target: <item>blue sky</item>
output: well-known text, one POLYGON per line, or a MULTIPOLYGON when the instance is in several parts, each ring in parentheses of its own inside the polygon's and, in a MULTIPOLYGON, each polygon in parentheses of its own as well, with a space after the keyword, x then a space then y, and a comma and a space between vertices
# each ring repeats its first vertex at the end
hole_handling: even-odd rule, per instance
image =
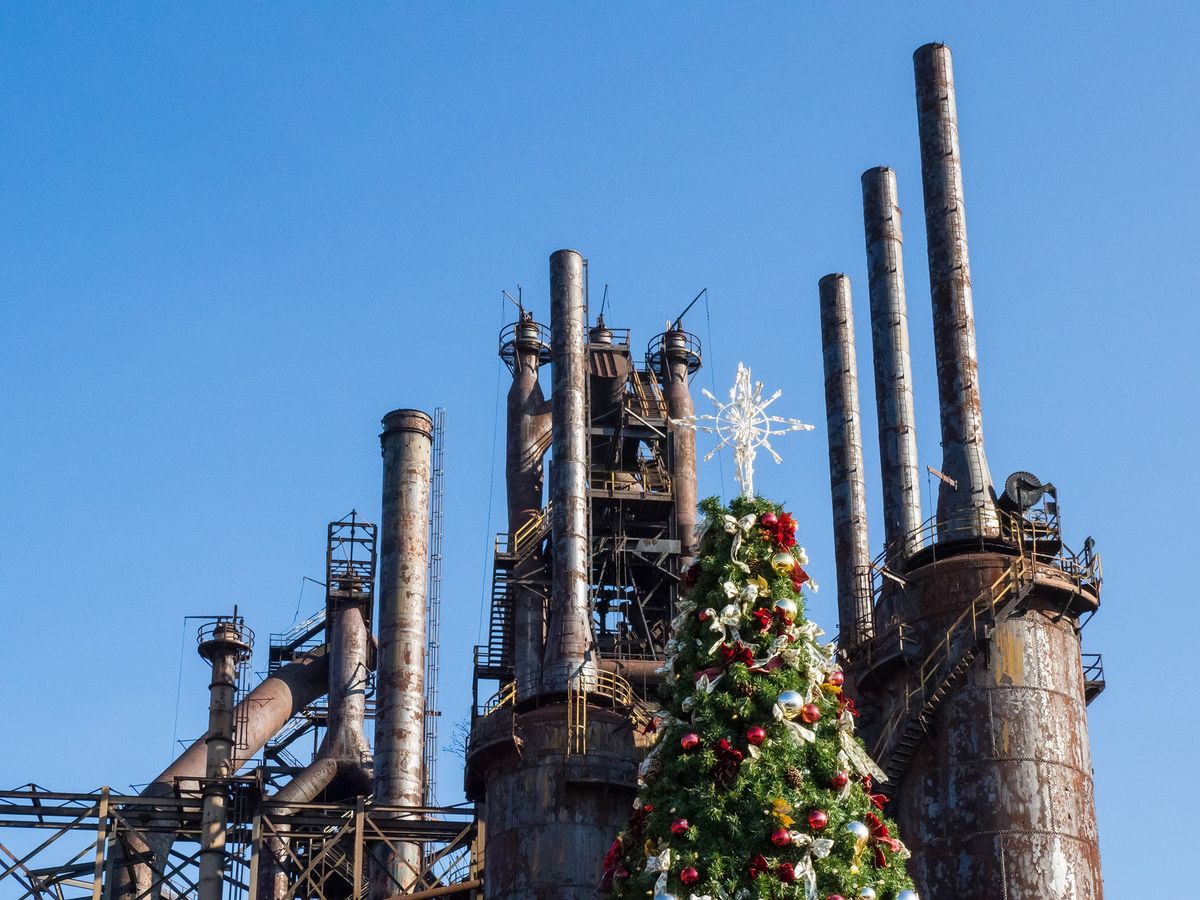
MULTIPOLYGON (((379 515, 378 418, 396 406, 448 408, 443 729, 465 716, 490 535, 501 527, 502 461, 492 453, 498 406, 500 290, 522 286, 530 306, 545 315, 548 254, 569 245, 590 258, 593 291, 610 284, 611 321, 646 341, 704 286, 712 315, 693 317, 710 368, 699 377, 724 389, 740 359, 785 395, 780 409, 823 426, 781 441, 785 466, 760 465, 759 488, 796 509, 818 580, 833 584, 816 281, 842 270, 854 279, 865 408, 872 408, 859 173, 878 163, 897 168, 903 205, 921 463, 940 464, 911 59, 918 44, 944 39, 955 52, 988 452, 995 478, 1026 468, 1057 484, 1070 541, 1094 535, 1106 565, 1105 607, 1084 632, 1085 651, 1104 652, 1109 689, 1089 710, 1104 870, 1110 897, 1148 896, 1177 889, 1188 838, 1179 785, 1197 762, 1190 649, 1200 636, 1188 601, 1193 540, 1197 310, 1195 300, 1195 50, 1200 15, 1188 4, 1044 5, 1017 15, 977 4, 852 5, 360 5, 10 5, 0 11, 0 291, 0 410, 4 727, 0 782, 78 789, 146 782, 173 756, 172 741, 202 732, 207 678, 182 617, 241 609, 262 641, 323 602, 301 578, 322 576, 324 524, 353 508, 379 515)), ((874 547, 881 541, 874 422, 865 421, 874 547)), ((459 797, 457 761, 443 755, 442 800, 459 797)), ((833 631, 832 590, 815 601, 811 613, 833 631)), ((723 489, 715 462, 701 476, 707 494, 723 489)))

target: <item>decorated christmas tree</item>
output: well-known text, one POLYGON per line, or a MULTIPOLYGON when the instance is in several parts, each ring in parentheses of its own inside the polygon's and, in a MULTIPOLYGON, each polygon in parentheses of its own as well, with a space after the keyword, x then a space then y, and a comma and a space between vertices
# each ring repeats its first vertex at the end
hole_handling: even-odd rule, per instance
MULTIPOLYGON (((885 798, 873 789, 884 777, 854 734, 856 706, 843 690, 843 676, 819 628, 804 617, 804 591, 815 589, 805 570, 806 554, 796 543, 794 518, 777 505, 751 494, 753 435, 732 438, 744 494, 726 508, 714 497, 704 502, 699 559, 688 569, 664 672, 663 707, 656 721, 656 742, 640 767, 638 795, 628 825, 615 840, 604 861, 602 889, 617 898, 700 900, 746 900, 766 898, 917 900, 903 862, 909 855, 883 811, 885 798)), ((749 391, 749 372, 739 371, 739 382, 721 421, 736 418, 735 400, 763 409, 760 392, 749 391)))

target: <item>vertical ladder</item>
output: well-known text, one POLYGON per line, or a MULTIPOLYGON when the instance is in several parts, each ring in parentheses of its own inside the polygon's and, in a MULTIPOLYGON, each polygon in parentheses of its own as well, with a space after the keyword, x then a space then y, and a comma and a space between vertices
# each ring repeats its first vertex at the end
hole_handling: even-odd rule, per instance
POLYGON ((443 542, 445 408, 439 407, 434 410, 431 477, 429 541, 430 553, 428 562, 427 647, 426 653, 423 763, 424 773, 423 803, 428 807, 436 805, 438 721, 438 684, 440 668, 440 627, 442 580, 441 571, 443 542))

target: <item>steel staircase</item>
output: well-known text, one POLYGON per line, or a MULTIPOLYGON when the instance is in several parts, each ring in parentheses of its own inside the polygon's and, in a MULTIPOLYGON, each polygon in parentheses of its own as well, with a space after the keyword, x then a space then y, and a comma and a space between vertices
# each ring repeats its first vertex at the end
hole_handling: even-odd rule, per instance
POLYGON ((996 581, 982 591, 946 631, 936 646, 909 676, 895 711, 885 723, 871 753, 894 785, 901 779, 946 698, 963 680, 994 627, 1007 619, 1027 597, 1033 586, 1033 561, 1022 555, 1016 559, 996 581))
POLYGON ((488 634, 488 641, 477 661, 480 677, 508 680, 513 676, 513 637, 514 621, 513 598, 516 568, 539 548, 551 527, 552 505, 547 505, 514 533, 511 543, 506 533, 497 534, 494 547, 494 561, 488 634))

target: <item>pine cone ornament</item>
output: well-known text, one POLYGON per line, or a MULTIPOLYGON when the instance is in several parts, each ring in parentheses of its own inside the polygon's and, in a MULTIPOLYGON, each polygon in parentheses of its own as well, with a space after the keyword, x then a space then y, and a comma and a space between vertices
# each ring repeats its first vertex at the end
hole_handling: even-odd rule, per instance
POLYGON ((737 684, 735 688, 737 695, 744 697, 752 697, 757 693, 757 689, 753 682, 747 681, 742 683, 737 684))
POLYGON ((785 773, 785 779, 788 785, 794 789, 799 789, 803 786, 804 780, 801 771, 795 767, 789 767, 785 773))
POLYGON ((664 768, 664 764, 660 759, 654 758, 650 762, 647 768, 646 775, 646 780, 649 781, 658 777, 662 772, 664 768))

